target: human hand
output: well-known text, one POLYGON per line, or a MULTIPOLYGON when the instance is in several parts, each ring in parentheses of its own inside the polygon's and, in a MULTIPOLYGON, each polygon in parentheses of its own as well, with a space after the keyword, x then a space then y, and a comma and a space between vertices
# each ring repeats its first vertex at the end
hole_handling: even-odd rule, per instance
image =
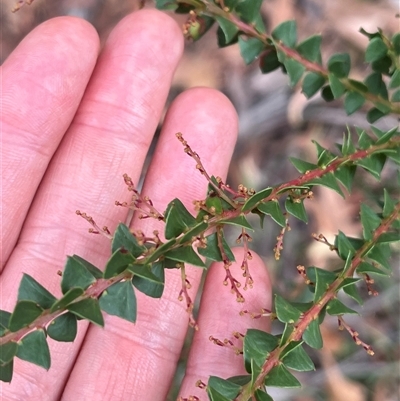
MULTIPOLYGON (((182 35, 176 23, 165 14, 152 10, 143 10, 127 17, 114 29, 99 56, 99 42, 95 30, 86 21, 65 16, 45 22, 28 35, 2 66, 2 117, 2 203, 1 310, 13 310, 22 273, 28 273, 56 296, 61 296, 57 271, 62 270, 67 254, 78 254, 101 268, 109 256, 109 245, 105 237, 88 235, 86 222, 75 215, 76 208, 90 213, 100 225, 107 225, 111 230, 126 219, 127 210, 114 205, 115 200, 129 202, 130 195, 123 183, 122 174, 126 173, 137 183, 153 135, 161 115, 175 69, 183 49, 182 35)), ((188 317, 184 304, 177 300, 181 284, 179 271, 167 270, 165 291, 161 299, 151 299, 138 292, 138 315, 136 325, 105 313, 105 329, 79 322, 78 335, 73 343, 60 343, 49 340, 52 364, 48 374, 35 365, 16 359, 12 384, 0 384, 2 400, 152 400, 165 400, 175 371, 188 326, 188 317)), ((185 155, 174 133, 182 132, 209 172, 222 177, 226 176, 237 133, 237 116, 230 102, 219 92, 204 87, 186 91, 174 101, 166 116, 158 145, 145 179, 143 193, 150 196, 158 210, 163 211, 170 200, 178 196, 193 213, 192 200, 204 198, 207 182, 195 168, 193 160, 185 155)), ((208 337, 231 338, 233 331, 245 332, 248 327, 267 329, 267 322, 238 316, 242 307, 222 284, 225 274, 223 266, 214 263, 207 276, 198 317, 199 330, 195 335, 180 394, 183 398, 193 394, 206 400, 205 391, 195 387, 197 379, 207 382, 209 374, 227 377, 243 373, 242 360, 226 347, 216 347, 208 337)), ((259 257, 255 254, 250 264, 255 287, 246 293, 246 309, 257 311, 270 305, 270 286, 266 271, 259 257)), ((134 217, 132 226, 147 233, 163 228, 160 222, 134 217)), ((187 268, 193 298, 199 286, 202 269, 187 268)), ((234 250, 239 263, 232 266, 233 272, 240 276, 241 250, 234 250)))

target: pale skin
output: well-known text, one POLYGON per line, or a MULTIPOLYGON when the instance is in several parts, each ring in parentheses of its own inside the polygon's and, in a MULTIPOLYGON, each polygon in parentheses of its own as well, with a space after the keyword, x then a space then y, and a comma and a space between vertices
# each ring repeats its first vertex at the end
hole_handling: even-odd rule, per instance
MULTIPOLYGON (((159 11, 145 10, 128 16, 116 26, 100 54, 98 37, 93 27, 81 19, 62 17, 45 22, 28 35, 2 66, 2 154, 1 309, 11 311, 15 304, 21 273, 28 273, 56 296, 60 296, 58 269, 62 271, 67 255, 78 254, 103 269, 110 252, 109 241, 104 237, 87 233, 88 223, 74 213, 77 208, 92 215, 100 226, 107 226, 112 232, 118 223, 126 221, 127 209, 115 206, 115 200, 129 201, 130 195, 121 177, 126 172, 137 184, 148 148, 161 115, 173 75, 183 51, 182 31, 171 18, 159 11)), ((151 299, 138 292, 138 317, 135 325, 114 316, 105 315, 105 328, 99 328, 80 320, 77 338, 73 343, 59 343, 49 339, 52 364, 49 372, 17 358, 14 364, 14 376, 11 384, 0 383, 0 395, 2 400, 122 400, 143 400, 162 401, 166 399, 188 327, 188 317, 184 303, 177 300, 181 284, 179 271, 168 270, 163 299, 151 299)), ((237 118, 234 108, 225 96, 212 89, 196 88, 181 94, 169 108, 156 151, 146 176, 143 193, 151 198, 156 208, 162 212, 170 200, 178 196, 194 214, 192 200, 204 198, 207 182, 195 168, 195 162, 184 153, 174 134, 181 131, 210 174, 225 178, 237 135, 237 118)), ((233 339, 233 331, 245 332, 248 327, 268 329, 268 320, 239 316, 239 310, 246 309, 256 312, 271 305, 271 291, 267 272, 259 256, 253 255, 250 265, 255 287, 245 292, 246 304, 239 304, 222 282, 225 276, 224 268, 219 264, 212 265, 208 274, 197 320, 199 327, 194 339, 179 396, 197 395, 202 401, 207 399, 205 392, 194 385, 198 379, 207 382, 209 375, 217 375, 224 378, 244 373, 242 360, 230 348, 214 346, 209 337, 233 339)), ((162 230, 162 223, 150 219, 140 220, 135 216, 130 226, 151 235, 154 229, 162 230)), ((188 277, 192 285, 190 294, 194 297, 200 282, 202 270, 188 266, 188 277)), ((232 266, 233 275, 242 281, 240 266, 243 251, 235 248, 237 263, 232 266)))

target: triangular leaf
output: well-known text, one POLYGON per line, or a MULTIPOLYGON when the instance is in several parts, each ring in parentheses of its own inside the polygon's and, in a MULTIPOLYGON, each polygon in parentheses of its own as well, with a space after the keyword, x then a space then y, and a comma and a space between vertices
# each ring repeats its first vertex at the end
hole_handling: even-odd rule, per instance
POLYGON ((254 230, 247 220, 243 215, 240 215, 236 217, 228 220, 222 220, 222 222, 226 224, 235 225, 241 227, 243 227, 249 230, 254 230))
POLYGON ((310 371, 315 370, 314 364, 303 348, 300 342, 291 342, 287 348, 292 344, 295 345, 288 351, 290 352, 285 352, 284 356, 282 356, 282 362, 287 368, 292 369, 298 371, 310 371))
POLYGON ((56 300, 56 298, 40 284, 34 279, 30 276, 26 274, 23 274, 23 277, 20 283, 18 294, 18 301, 24 300, 33 301, 44 309, 50 308, 56 300))
POLYGON ((299 53, 305 58, 310 61, 320 64, 322 60, 321 55, 321 51, 320 49, 322 40, 321 35, 313 35, 300 43, 296 48, 299 53))
POLYGON ((278 201, 273 200, 268 202, 262 203, 260 203, 257 208, 259 210, 263 213, 270 216, 276 223, 282 227, 286 227, 286 220, 280 208, 278 201))
POLYGON ((260 13, 260 8, 263 0, 243 0, 237 5, 238 6, 234 9, 244 22, 250 23, 254 23, 256 19, 256 18, 260 13))
POLYGON ((339 53, 332 55, 328 61, 327 66, 328 66, 328 70, 337 77, 339 78, 343 78, 347 77, 350 71, 350 58, 349 54, 345 53, 339 53))
MULTIPOLYGON (((321 297, 326 291, 331 283, 338 277, 335 273, 322 269, 315 267, 314 266, 315 282, 315 287, 314 302, 317 303, 321 297)), ((310 268, 306 270, 309 274, 309 269, 313 268, 310 268)))
POLYGON ((156 261, 160 256, 164 255, 166 251, 170 249, 175 245, 176 241, 176 239, 174 238, 166 242, 161 245, 152 253, 150 257, 147 258, 147 263, 151 263, 156 261))
POLYGON ((307 172, 317 168, 318 166, 312 163, 307 162, 300 159, 294 158, 295 157, 291 157, 289 158, 291 162, 298 171, 303 174, 307 172))
POLYGON ((59 316, 50 323, 47 328, 47 333, 49 337, 57 341, 67 342, 71 342, 75 339, 77 332, 77 320, 76 316, 69 312, 59 316))
POLYGON ((153 298, 161 298, 164 288, 165 277, 164 270, 162 262, 156 262, 151 265, 151 273, 157 278, 157 282, 151 281, 145 278, 135 275, 133 276, 132 280, 132 284, 140 291, 149 296, 153 298))
POLYGON ((1 310, 0 311, 0 337, 3 336, 4 333, 7 329, 8 331, 10 316, 11 318, 11 313, 7 311, 1 310))
POLYGON ((18 345, 15 341, 10 341, 6 343, 1 345, 0 346, 0 365, 3 365, 8 363, 13 360, 13 359, 16 354, 18 349, 18 345))
POLYGON ((296 45, 297 39, 297 30, 296 21, 290 20, 291 21, 286 21, 277 26, 272 32, 272 37, 277 40, 281 41, 285 46, 292 48, 296 45))
POLYGON ((150 265, 132 264, 130 264, 127 270, 134 274, 134 275, 155 283, 163 284, 163 280, 160 280, 160 278, 152 273, 150 265))
POLYGON ((12 314, 10 318, 9 325, 9 329, 11 332, 15 332, 24 327, 27 326, 33 322, 43 313, 43 309, 34 302, 32 301, 28 301, 22 300, 24 301, 18 301, 12 314))
POLYGON ((280 321, 284 323, 294 323, 300 318, 301 312, 293 306, 287 301, 283 298, 277 294, 275 296, 275 307, 277 316, 280 321))
POLYGON ((128 265, 135 261, 134 257, 130 253, 123 249, 117 249, 112 255, 108 261, 105 268, 104 275, 103 275, 105 279, 111 278, 121 273, 127 269, 128 265))
POLYGON ((371 208, 364 204, 362 204, 361 207, 361 212, 360 212, 363 231, 363 236, 365 240, 371 240, 373 236, 373 234, 377 227, 381 224, 381 220, 377 215, 371 208))
POLYGON ((139 244, 134 236, 126 225, 121 222, 116 229, 113 236, 112 245, 112 253, 114 253, 119 249, 123 249, 127 251, 132 254, 135 258, 139 257, 145 250, 146 252, 146 247, 139 244))
POLYGON ((19 358, 35 364, 47 370, 50 368, 51 361, 49 349, 47 342, 45 333, 43 329, 38 329, 27 335, 20 341, 17 356, 19 358))
POLYGON ((271 194, 272 190, 270 187, 258 192, 249 198, 244 204, 242 208, 243 212, 251 210, 260 202, 271 194))
POLYGON ((196 266, 202 267, 206 267, 204 263, 200 258, 197 253, 193 250, 192 246, 183 246, 185 247, 176 248, 169 251, 165 253, 165 257, 172 260, 184 263, 188 263, 193 265, 196 266))
POLYGON ((252 38, 244 37, 240 36, 238 41, 241 55, 246 64, 249 64, 254 61, 258 57, 265 47, 265 44, 256 38, 252 38))
POLYGON ((214 376, 210 376, 208 382, 207 387, 210 387, 214 389, 219 393, 225 397, 229 399, 233 399, 237 397, 241 389, 241 386, 230 381, 214 376))
POLYGON ((326 81, 325 77, 317 73, 311 72, 305 76, 305 77, 302 84, 302 91, 308 99, 310 98, 320 90, 325 83, 326 81))
POLYGON ((293 87, 297 84, 303 75, 303 74, 305 70, 305 66, 293 59, 288 58, 284 61, 284 65, 289 78, 289 84, 292 88, 293 87))
POLYGON ((323 345, 323 342, 320 330, 318 318, 314 320, 309 324, 304 332, 302 337, 305 343, 311 347, 317 349, 321 349, 323 345))
POLYGON ((64 296, 55 303, 52 307, 50 311, 51 313, 57 310, 59 310, 64 309, 67 305, 71 303, 85 292, 80 288, 72 288, 67 292, 66 292, 64 296))
POLYGON ((170 239, 175 238, 192 227, 196 225, 196 219, 190 213, 179 199, 175 198, 174 200, 169 203, 166 210, 164 214, 165 218, 165 238, 170 239))
POLYGON ((96 281, 95 277, 91 273, 84 264, 82 264, 81 260, 72 256, 68 256, 66 265, 62 275, 61 287, 63 294, 72 288, 80 288, 85 289, 96 281))
POLYGON ((219 25, 221 31, 223 35, 224 40, 221 44, 219 40, 219 46, 222 47, 231 44, 237 37, 239 30, 235 24, 228 20, 222 17, 215 17, 215 18, 219 25))
POLYGON ((289 195, 286 199, 285 204, 286 211, 293 216, 306 223, 308 222, 308 218, 304 205, 304 200, 299 199, 299 200, 295 199, 290 196, 289 195))
POLYGON ((337 299, 335 298, 328 302, 326 309, 328 314, 334 316, 346 314, 357 314, 359 313, 349 308, 337 299))
POLYGON ((10 383, 12 379, 13 371, 13 361, 12 359, 9 363, 5 364, 4 365, 0 364, 0 381, 6 382, 10 383))
POLYGON ((355 250, 349 239, 345 234, 340 231, 339 232, 335 239, 335 245, 338 249, 338 253, 341 259, 346 260, 347 260, 348 257, 350 253, 350 255, 354 255, 355 250))
POLYGON ((258 388, 255 392, 255 395, 256 401, 273 401, 272 397, 270 395, 263 391, 259 389, 258 388))
POLYGON ((110 315, 114 315, 131 322, 135 322, 137 313, 137 304, 135 295, 131 281, 123 281, 114 284, 104 291, 99 300, 100 308, 110 315))
POLYGON ((284 365, 280 364, 281 365, 276 366, 269 372, 265 378, 264 383, 267 386, 273 387, 288 388, 297 388, 301 387, 301 384, 296 377, 287 370, 284 365))
POLYGON ((80 317, 88 320, 95 324, 99 325, 100 327, 104 327, 104 322, 102 314, 100 308, 98 300, 93 298, 88 298, 83 300, 69 305, 68 308, 71 312, 80 317))
POLYGON ((355 284, 351 284, 344 287, 343 286, 343 291, 357 302, 361 305, 363 304, 363 301, 355 284))
POLYGON ((353 182, 355 175, 356 170, 356 166, 352 165, 342 165, 333 173, 336 179, 342 183, 350 194, 351 191, 353 182))
POLYGON ((103 278, 103 272, 95 266, 86 260, 77 255, 73 255, 72 257, 84 266, 96 279, 103 278))
MULTIPOLYGON (((206 237, 206 248, 197 248, 198 253, 203 256, 211 260, 219 262, 223 261, 222 255, 218 245, 217 233, 214 233, 206 237)), ((230 261, 235 261, 234 256, 224 237, 222 239, 223 250, 230 261)))
POLYGON ((351 115, 352 114, 362 107, 365 102, 365 97, 361 94, 357 92, 348 92, 345 97, 344 103, 344 107, 347 114, 347 115, 351 115))
POLYGON ((254 329, 248 329, 245 336, 243 344, 243 356, 245 361, 245 365, 247 372, 251 373, 251 360, 254 360, 255 364, 259 366, 262 366, 268 354, 276 348, 278 344, 278 339, 274 336, 266 332, 260 330, 254 329))
POLYGON ((338 99, 339 98, 346 92, 346 88, 337 76, 333 74, 329 74, 328 77, 330 86, 334 99, 338 99))

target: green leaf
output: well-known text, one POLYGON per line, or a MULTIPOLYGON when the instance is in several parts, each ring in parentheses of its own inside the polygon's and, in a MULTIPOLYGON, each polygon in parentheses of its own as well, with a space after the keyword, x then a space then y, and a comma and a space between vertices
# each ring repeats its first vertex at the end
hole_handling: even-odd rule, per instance
POLYGON ((77 332, 77 318, 72 313, 68 312, 59 316, 50 323, 47 328, 47 334, 53 339, 57 341, 67 342, 71 342, 75 339, 77 332))
POLYGON ((105 268, 104 275, 103 275, 105 279, 108 279, 118 275, 128 268, 129 265, 135 261, 135 258, 130 253, 123 249, 117 249, 112 255, 108 261, 105 268))
POLYGON ((332 189, 344 198, 344 195, 340 187, 337 182, 337 181, 333 172, 328 172, 330 173, 325 174, 321 177, 312 180, 307 183, 310 185, 317 185, 324 186, 328 188, 332 189))
POLYGON ((398 32, 394 34, 392 38, 392 42, 394 51, 397 55, 400 55, 400 32, 398 32))
POLYGON ((286 343, 293 332, 294 331, 294 327, 292 323, 286 323, 280 339, 279 345, 281 346, 285 344, 286 343))
POLYGON ((72 257, 84 266, 96 279, 103 278, 103 272, 95 266, 86 260, 77 255, 73 255, 72 257))
POLYGON ((363 159, 357 160, 354 163, 362 167, 367 170, 378 180, 380 180, 380 178, 381 172, 385 164, 386 160, 386 155, 382 154, 373 154, 363 159))
POLYGON ((384 190, 384 203, 383 210, 382 214, 384 218, 388 217, 394 210, 396 203, 391 199, 389 194, 386 188, 384 190))
POLYGON ((47 370, 50 368, 51 361, 49 349, 46 338, 46 335, 43 329, 38 329, 27 335, 20 341, 17 354, 16 356, 21 359, 32 363, 42 367, 47 370))
POLYGON ((363 238, 366 240, 370 240, 373 238, 373 234, 377 227, 381 224, 381 220, 378 216, 371 208, 364 204, 362 204, 361 207, 361 212, 360 212, 363 231, 363 238))
POLYGON ((349 254, 354 256, 355 250, 353 246, 349 240, 343 232, 339 231, 339 232, 335 239, 335 245, 338 249, 338 253, 341 259, 346 260, 347 260, 349 254))
POLYGON ((269 353, 275 349, 278 345, 278 339, 274 336, 266 332, 260 330, 254 329, 248 329, 244 338, 243 347, 243 355, 245 362, 245 367, 247 372, 251 374, 251 360, 254 360, 254 362, 257 366, 261 367, 269 353))
POLYGON ((321 146, 318 142, 313 140, 312 142, 314 143, 317 149, 318 161, 317 163, 319 167, 321 167, 324 169, 334 160, 337 158, 336 156, 326 149, 321 146))
POLYGON ((265 47, 265 44, 256 38, 247 38, 240 36, 238 41, 241 55, 246 64, 250 64, 258 57, 265 47))
POLYGON ((337 288, 337 290, 344 288, 344 287, 352 285, 362 280, 360 279, 362 278, 358 278, 348 277, 344 279, 337 288))
POLYGON ((268 197, 272 192, 272 189, 273 188, 269 187, 265 189, 256 193, 247 200, 244 204, 241 211, 245 212, 251 210, 260 202, 264 199, 268 197))
POLYGON ((246 228, 246 229, 255 231, 254 230, 253 227, 250 225, 244 215, 240 215, 234 218, 231 218, 227 220, 221 220, 223 223, 237 226, 246 228))
POLYGON ((400 69, 396 69, 393 74, 390 80, 389 84, 389 88, 391 89, 396 88, 400 86, 400 69))
POLYGON ((351 63, 349 54, 345 53, 338 53, 333 55, 332 55, 328 61, 327 65, 330 72, 338 78, 345 78, 349 75, 351 63))
POLYGON ((337 274, 330 271, 315 267, 307 269, 307 275, 309 272, 309 270, 314 269, 315 278, 314 283, 315 281, 315 286, 314 303, 317 303, 320 299, 325 293, 328 288, 337 277, 337 274))
POLYGON ((343 291, 353 299, 361 305, 363 304, 363 301, 355 284, 351 284, 344 287, 343 286, 343 291))
POLYGON ((290 214, 302 221, 306 223, 308 222, 308 218, 304 205, 304 201, 302 200, 297 201, 297 200, 290 196, 289 195, 286 199, 285 204, 286 211, 290 214))
POLYGON ((19 287, 18 294, 18 301, 24 300, 33 301, 37 304, 44 309, 49 309, 53 304, 56 300, 56 298, 40 284, 34 279, 30 276, 24 273, 19 287))
POLYGON ((392 102, 400 102, 400 89, 396 91, 395 91, 392 96, 391 99, 392 102))
POLYGON ((348 116, 352 114, 360 108, 361 108, 364 103, 365 103, 365 99, 363 95, 362 95, 357 92, 348 92, 345 97, 344 104, 345 110, 348 116))
POLYGON ((89 321, 102 327, 104 326, 104 322, 102 314, 100 308, 98 300, 93 298, 88 298, 81 301, 68 305, 68 309, 74 314, 82 318, 89 320, 89 321))
POLYGON ((152 264, 150 270, 153 275, 157 278, 157 282, 152 281, 142 277, 135 275, 132 279, 132 284, 140 291, 149 296, 153 298, 160 298, 162 295, 164 289, 165 277, 163 266, 163 262, 157 262, 152 264))
POLYGON ((310 98, 320 90, 325 83, 325 77, 317 73, 311 72, 305 76, 305 77, 302 84, 302 91, 308 99, 310 98))
POLYGON ((73 288, 66 292, 65 295, 54 304, 51 309, 50 312, 51 313, 57 310, 65 309, 67 305, 71 303, 76 299, 81 296, 84 292, 84 290, 80 288, 73 288))
MULTIPOLYGON (((380 96, 387 100, 388 98, 388 93, 385 82, 384 82, 382 78, 382 74, 377 72, 372 72, 364 81, 368 89, 372 94, 380 96)), ((377 104, 376 107, 378 107, 379 108, 377 104)))
POLYGON ((32 301, 28 301, 22 300, 23 301, 18 301, 12 314, 10 318, 9 325, 9 329, 11 332, 15 332, 22 328, 27 326, 33 322, 42 314, 43 310, 39 305, 32 301))
POLYGON ((254 23, 256 19, 260 12, 260 8, 263 0, 242 0, 237 6, 235 10, 236 12, 241 18, 244 22, 250 23, 254 23))
POLYGON ((227 379, 229 381, 233 383, 235 383, 241 386, 243 386, 247 384, 251 381, 251 376, 249 375, 241 375, 237 376, 234 376, 227 379))
POLYGON ((134 235, 130 231, 128 227, 124 224, 120 223, 117 228, 114 234, 112 242, 112 253, 114 254, 118 249, 122 249, 132 254, 135 258, 139 257, 142 253, 146 251, 146 247, 139 245, 134 235))
POLYGON ((182 247, 173 249, 165 253, 165 257, 172 260, 197 266, 205 268, 206 267, 204 263, 193 249, 191 245, 182 247))
POLYGON ((283 298, 277 294, 275 296, 275 306, 277 317, 281 322, 286 323, 293 323, 297 321, 300 317, 301 316, 301 312, 293 306, 287 301, 283 298))
POLYGON ((10 361, 10 362, 4 365, 0 364, 0 381, 7 382, 11 382, 13 373, 13 360, 10 361))
POLYGON ((372 248, 367 254, 368 258, 369 258, 377 262, 389 271, 391 271, 391 266, 389 262, 389 261, 391 254, 389 244, 385 243, 379 243, 372 247, 372 248))
POLYGON ((1 310, 0 311, 0 338, 4 334, 7 329, 8 331, 10 316, 11 318, 11 313, 7 311, 1 310))
POLYGON ((286 220, 280 208, 278 201, 272 200, 265 203, 260 203, 257 208, 258 210, 267 215, 271 216, 271 217, 276 223, 282 227, 286 227, 286 220))
POLYGON ((368 123, 372 124, 373 123, 387 114, 389 113, 384 113, 378 109, 374 107, 375 108, 370 109, 367 114, 367 119, 368 123))
POLYGON ((157 9, 162 10, 174 10, 178 7, 178 3, 174 0, 155 0, 157 9))
POLYGON ((137 305, 136 298, 132 284, 130 280, 117 282, 105 290, 99 300, 100 308, 110 315, 114 315, 134 323, 136 321, 137 311, 137 305))
POLYGON ((333 173, 336 179, 342 183, 350 194, 352 187, 352 185, 356 171, 356 166, 352 165, 342 165, 333 173))
POLYGON ((321 349, 323 345, 323 342, 320 330, 318 318, 314 320, 309 324, 304 332, 302 337, 305 343, 311 347, 317 349, 321 349))
MULTIPOLYGON (((390 130, 386 132, 382 132, 382 135, 380 135, 378 141, 377 140, 375 144, 378 145, 386 143, 394 136, 397 135, 399 135, 399 130, 398 132, 397 127, 395 127, 390 130)), ((371 128, 376 134, 378 130, 375 127, 371 126, 371 128)))
MULTIPOLYGON (((206 237, 207 244, 206 248, 197 248, 198 253, 203 256, 211 260, 219 262, 223 260, 218 244, 217 234, 214 233, 206 237)), ((230 261, 234 261, 235 259, 233 254, 229 246, 223 237, 222 242, 223 248, 226 255, 230 261)))
POLYGON ((338 99, 339 98, 346 92, 346 88, 345 87, 339 79, 339 78, 334 75, 334 74, 329 74, 328 77, 330 86, 334 99, 338 99))
POLYGON ((292 88, 293 87, 297 84, 303 75, 305 70, 305 68, 302 64, 297 61, 293 59, 287 58, 284 62, 285 69, 288 75, 289 79, 289 84, 292 88))
POLYGON ((270 395, 263 391, 259 389, 258 388, 255 392, 255 395, 256 401, 273 401, 272 397, 270 395))
POLYGON ((196 225, 196 219, 190 213, 179 199, 175 198, 174 200, 169 203, 166 210, 164 214, 165 218, 165 238, 170 239, 175 238, 192 227, 196 225))
POLYGON ((151 255, 151 256, 147 258, 147 262, 150 263, 151 263, 157 260, 160 256, 164 255, 166 251, 170 249, 175 245, 176 241, 175 237, 167 242, 158 247, 151 255))
POLYGON ((288 368, 298 371, 310 371, 315 370, 314 364, 303 348, 302 346, 302 342, 291 342, 287 347, 284 352, 281 356, 283 364, 288 368))
POLYGON ((365 262, 363 262, 357 267, 356 272, 359 274, 374 274, 382 276, 388 276, 388 271, 384 270, 381 268, 377 266, 373 266, 372 264, 365 262))
POLYGON ((331 88, 330 85, 326 85, 328 86, 323 87, 321 91, 321 95, 322 97, 326 102, 330 102, 334 100, 334 96, 331 88))
POLYGON ((91 273, 87 268, 86 265, 82 264, 81 260, 73 256, 68 256, 66 265, 62 276, 61 287, 63 294, 72 288, 80 288, 85 289, 96 281, 95 277, 91 273))
POLYGON ((310 171, 317 168, 318 166, 314 164, 292 157, 289 158, 294 167, 301 173, 304 174, 308 171, 310 171))
POLYGON ((195 21, 189 24, 188 28, 187 26, 188 34, 187 32, 188 37, 194 41, 196 41, 203 37, 206 32, 211 28, 215 21, 215 19, 211 17, 207 16, 198 16, 197 14, 195 21))
POLYGON ((301 384, 294 375, 293 375, 286 369, 284 365, 280 364, 280 365, 276 366, 269 372, 265 378, 264 383, 267 386, 273 387, 288 388, 297 388, 301 387, 301 384))
POLYGON ((281 63, 278 58, 277 53, 274 49, 268 49, 268 51, 263 54, 260 58, 260 69, 262 73, 267 73, 271 72, 275 70, 281 66, 281 63))
POLYGON ((326 309, 328 314, 334 316, 346 314, 358 314, 358 312, 354 311, 355 310, 349 308, 337 299, 335 298, 328 302, 326 309))
POLYGON ((239 30, 235 24, 228 20, 222 17, 215 17, 215 18, 219 25, 221 32, 223 35, 223 42, 219 43, 219 47, 223 47, 230 44, 236 40, 239 30))
POLYGON ((367 47, 365 54, 365 61, 368 63, 378 60, 385 56, 387 53, 388 49, 386 45, 380 37, 376 37, 372 38, 367 47))
POLYGON ((213 401, 232 401, 226 397, 222 395, 212 387, 207 386, 207 390, 206 390, 210 400, 213 401))
POLYGON ((219 215, 222 214, 223 210, 222 202, 221 198, 220 198, 216 196, 208 196, 205 202, 206 202, 206 206, 208 210, 209 210, 211 214, 215 214, 219 215))
POLYGON ((261 362, 260 366, 256 364, 255 360, 251 358, 250 362, 250 366, 249 370, 251 373, 251 382, 254 383, 257 379, 261 372, 261 367, 264 362, 259 361, 261 362))
POLYGON ((241 386, 230 381, 214 376, 210 376, 208 382, 207 387, 210 387, 214 389, 219 393, 225 397, 229 399, 233 399, 237 397, 241 389, 241 386))
POLYGON ((385 75, 390 75, 391 71, 392 63, 392 59, 388 56, 390 55, 385 55, 385 56, 371 63, 372 70, 381 73, 385 75))
POLYGON ((134 274, 134 275, 142 278, 155 283, 162 284, 165 282, 157 276, 152 273, 150 265, 134 264, 130 265, 129 265, 127 270, 134 274))
POLYGON ((275 28, 272 32, 272 37, 277 40, 282 42, 286 46, 291 48, 295 47, 297 40, 297 28, 295 20, 290 20, 282 23, 275 28))
POLYGON ((298 53, 308 60, 316 63, 321 64, 322 60, 320 46, 321 48, 321 39, 322 41, 321 35, 314 35, 301 42, 297 47, 298 53))
POLYGON ((206 222, 202 221, 192 228, 188 230, 185 234, 182 235, 180 243, 182 244, 189 241, 192 242, 195 237, 202 233, 207 229, 208 225, 206 222))
POLYGON ((13 341, 8 341, 10 342, 0 345, 0 365, 6 364, 13 360, 13 359, 16 354, 18 349, 18 345, 17 343, 13 341))

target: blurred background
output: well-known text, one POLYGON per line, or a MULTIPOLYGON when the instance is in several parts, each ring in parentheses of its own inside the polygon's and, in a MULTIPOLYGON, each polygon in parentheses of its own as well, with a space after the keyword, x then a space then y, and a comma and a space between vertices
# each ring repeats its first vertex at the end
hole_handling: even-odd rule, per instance
MULTIPOLYGON (((175 77, 168 101, 171 102, 181 91, 194 86, 206 86, 219 89, 229 97, 237 109, 240 120, 240 134, 227 182, 234 188, 241 183, 257 190, 295 178, 298 174, 287 158, 294 157, 315 161, 315 149, 312 139, 333 150, 341 141, 347 125, 368 128, 364 107, 350 117, 346 115, 339 101, 326 103, 317 94, 310 100, 306 100, 299 87, 289 88, 287 77, 279 70, 267 75, 262 75, 256 63, 245 67, 236 45, 222 49, 217 48, 214 26, 199 43, 187 41, 184 55, 175 77)), ((374 287, 379 293, 377 297, 368 296, 366 286, 361 281, 360 292, 365 304, 361 307, 347 296, 344 303, 361 313, 362 317, 354 315, 345 319, 375 351, 375 356, 369 356, 362 347, 356 346, 348 333, 337 331, 337 319, 328 316, 322 326, 325 347, 320 351, 310 350, 318 371, 297 375, 304 386, 299 390, 271 389, 270 393, 276 401, 400 401, 399 326, 400 297, 399 246, 393 248, 393 275, 389 278, 374 277, 376 281, 374 287)), ((262 256, 270 271, 275 291, 289 299, 301 301, 309 299, 308 290, 296 270, 296 265, 315 266, 331 270, 337 269, 338 258, 327 247, 311 239, 311 233, 321 233, 332 242, 339 229, 349 236, 360 236, 359 205, 361 200, 373 207, 384 186, 393 194, 399 194, 395 165, 387 164, 382 174, 382 182, 377 182, 371 176, 359 171, 352 194, 345 200, 331 190, 316 187, 314 200, 307 203, 309 218, 308 226, 294 219, 290 221, 292 230, 285 235, 284 250, 279 261, 274 260, 273 250, 279 230, 278 226, 266 219, 264 230, 255 230, 251 247, 262 256)), ((370 73, 364 63, 363 52, 368 42, 358 31, 362 26, 368 33, 380 28, 390 35, 400 30, 399 7, 398 0, 264 0, 262 11, 268 33, 281 22, 296 18, 300 40, 319 32, 323 36, 322 51, 324 62, 335 52, 349 52, 352 60, 352 78, 361 79, 370 73)), ((1 64, 29 31, 45 20, 61 15, 72 15, 87 19, 96 27, 103 43, 112 28, 123 16, 140 8, 140 0, 38 0, 14 14, 9 11, 16 5, 15 0, 3 0, 0 10, 1 26, 1 64)), ((192 333, 190 329, 168 401, 174 401, 183 374, 192 333)), ((396 117, 388 116, 374 124, 381 129, 388 129, 398 125, 396 117)), ((187 17, 171 14, 182 25, 187 17)), ((272 331, 278 333, 282 328, 275 322, 272 331)), ((232 242, 237 236, 238 232, 229 232, 232 242)), ((145 7, 154 7, 153 1, 145 1, 145 7)), ((257 226, 258 218, 251 223, 257 226)))

